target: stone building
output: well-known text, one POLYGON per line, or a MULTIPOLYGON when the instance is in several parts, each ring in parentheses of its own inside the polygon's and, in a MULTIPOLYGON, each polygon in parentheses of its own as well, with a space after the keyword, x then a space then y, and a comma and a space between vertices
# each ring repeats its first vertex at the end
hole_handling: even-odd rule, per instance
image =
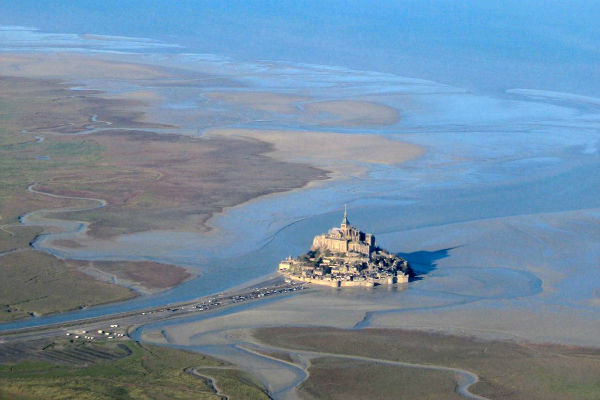
POLYGON ((321 249, 322 250, 328 250, 332 253, 356 253, 369 257, 375 248, 375 236, 369 233, 365 233, 354 227, 350 223, 347 217, 347 210, 345 209, 343 219, 339 228, 333 228, 326 234, 316 236, 313 241, 311 250, 321 249))

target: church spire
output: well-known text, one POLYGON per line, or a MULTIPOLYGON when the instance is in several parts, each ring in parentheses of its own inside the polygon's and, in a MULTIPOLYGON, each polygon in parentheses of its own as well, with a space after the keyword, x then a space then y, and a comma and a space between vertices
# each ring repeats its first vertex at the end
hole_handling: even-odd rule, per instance
POLYGON ((347 217, 347 206, 345 203, 344 210, 344 216, 341 224, 344 225, 350 225, 349 221, 347 217))

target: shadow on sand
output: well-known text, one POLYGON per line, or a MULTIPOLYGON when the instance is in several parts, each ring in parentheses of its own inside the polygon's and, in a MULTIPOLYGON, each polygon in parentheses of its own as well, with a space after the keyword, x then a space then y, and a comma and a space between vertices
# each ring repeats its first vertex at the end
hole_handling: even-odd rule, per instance
POLYGON ((437 267, 436 261, 448 257, 450 251, 456 248, 456 247, 449 248, 432 251, 420 251, 409 253, 397 253, 397 255, 407 260, 409 264, 414 272, 414 275, 410 277, 411 282, 423 279, 423 276, 428 274, 436 269, 437 267))

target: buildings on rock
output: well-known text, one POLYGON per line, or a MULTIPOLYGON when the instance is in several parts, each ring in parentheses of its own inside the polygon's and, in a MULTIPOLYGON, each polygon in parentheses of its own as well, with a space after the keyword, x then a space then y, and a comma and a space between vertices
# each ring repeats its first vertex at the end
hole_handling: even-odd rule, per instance
POLYGON ((297 258, 288 258, 279 263, 279 271, 288 279, 336 287, 365 286, 369 287, 384 284, 406 283, 413 272, 406 260, 376 246, 375 236, 370 233, 364 233, 349 223, 346 209, 339 228, 331 228, 328 233, 314 237, 312 246, 309 252, 297 258))

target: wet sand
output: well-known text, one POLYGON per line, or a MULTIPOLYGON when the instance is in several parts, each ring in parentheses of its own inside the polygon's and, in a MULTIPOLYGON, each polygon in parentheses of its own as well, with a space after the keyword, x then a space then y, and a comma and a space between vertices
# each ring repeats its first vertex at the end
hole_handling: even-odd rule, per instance
MULTIPOLYGON (((227 287, 272 272, 279 258, 304 251, 312 236, 336 224, 342 204, 350 202, 352 221, 367 231, 374 231, 383 247, 398 251, 423 268, 422 280, 412 283, 406 291, 384 293, 322 294, 312 300, 299 296, 287 308, 272 310, 284 324, 309 321, 343 327, 405 326, 597 345, 590 332, 597 322, 599 278, 594 273, 599 254, 594 249, 597 188, 592 178, 597 170, 597 113, 589 100, 562 94, 533 100, 523 91, 511 92, 511 99, 486 96, 430 82, 348 72, 298 68, 292 77, 284 66, 261 69, 255 66, 206 60, 197 64, 185 58, 173 58, 189 67, 192 75, 200 70, 224 80, 239 82, 234 98, 223 88, 180 87, 181 79, 157 78, 162 83, 153 88, 152 105, 165 123, 181 122, 178 132, 193 135, 242 135, 271 143, 270 157, 314 163, 332 171, 345 171, 347 180, 330 180, 325 184, 258 198, 225 210, 210 219, 211 234, 154 230, 86 243, 87 247, 47 249, 84 259, 120 258, 142 253, 149 260, 196 267, 212 285, 196 280, 152 301, 174 300, 227 287), (395 109, 403 118, 369 129, 343 123, 344 118, 361 107, 374 112, 372 118, 384 121, 395 109), (535 322, 520 324, 531 315, 551 315, 573 328, 535 329, 535 322), (304 305, 324 308, 319 315, 294 313, 304 305), (309 104, 322 104, 314 119, 303 119, 309 104), (336 126, 314 127, 337 119, 336 126), (504 321, 496 325, 494 312, 504 321), (332 141, 343 146, 326 147, 332 141), (377 97, 375 88, 386 93, 377 97), (209 93, 221 93, 211 99, 209 93)), ((170 71, 163 64, 159 71, 170 71)))
POLYGON ((225 104, 229 103, 234 106, 269 113, 265 116, 270 118, 271 114, 282 114, 293 115, 297 123, 325 127, 359 128, 364 127, 368 128, 395 125, 400 121, 400 110, 374 101, 350 99, 341 99, 324 101, 319 97, 302 96, 293 93, 257 92, 238 90, 234 92, 211 92, 203 94, 205 98, 225 104))
POLYGON ((309 103, 305 105, 305 110, 314 117, 328 115, 332 117, 332 121, 325 121, 321 123, 322 125, 363 127, 392 125, 400 122, 400 114, 398 110, 385 105, 367 101, 347 100, 338 100, 334 101, 325 101, 309 103))
MULTIPOLYGON (((260 196, 224 210, 210 218, 211 233, 157 229, 85 243, 83 247, 53 246, 50 239, 44 250, 63 256, 92 260, 137 258, 188 266, 202 272, 201 278, 184 283, 174 290, 119 305, 95 309, 91 313, 110 313, 152 304, 163 304, 218 291, 273 272, 280 258, 305 252, 313 235, 338 224, 343 203, 350 203, 350 220, 364 230, 376 233, 379 244, 406 257, 421 274, 404 289, 323 290, 227 310, 213 315, 142 327, 142 339, 187 347, 233 361, 262 377, 280 397, 293 396, 293 388, 302 380, 306 369, 258 356, 237 345, 252 342, 248 329, 269 326, 323 326, 356 329, 375 327, 420 329, 470 336, 600 347, 599 205, 600 99, 575 93, 546 91, 531 80, 531 87, 510 88, 500 75, 492 86, 503 89, 499 92, 480 92, 476 87, 460 88, 430 81, 346 69, 272 62, 243 63, 215 56, 184 54, 143 58, 148 64, 131 61, 139 56, 57 55, 1 55, 0 73, 64 79, 118 96, 148 100, 152 122, 175 126, 173 132, 199 137, 211 130, 252 136, 252 140, 267 140, 269 156, 314 163, 348 177, 277 194, 260 196), (344 142, 343 147, 327 147, 332 137, 344 142)), ((86 311, 60 316, 65 319, 86 316, 86 311)))
POLYGON ((268 154, 272 157, 284 161, 305 162, 334 172, 333 177, 345 179, 363 174, 370 170, 367 164, 375 164, 392 165, 402 163, 420 156, 425 152, 422 147, 389 139, 381 136, 361 134, 344 134, 332 132, 265 130, 217 129, 205 132, 209 136, 240 137, 266 141, 274 146, 274 150, 268 154))
POLYGON ((277 113, 293 113, 297 111, 298 103, 309 99, 306 97, 295 95, 274 93, 270 92, 213 92, 211 93, 205 93, 204 97, 213 100, 222 101, 244 107, 248 107, 256 110, 277 113))
POLYGON ((33 78, 106 79, 118 77, 120 79, 145 79, 166 78, 169 74, 160 68, 128 62, 120 62, 90 55, 78 55, 66 53, 56 54, 18 54, 2 53, 0 57, 0 71, 3 75, 33 78))
POLYGON ((259 360, 258 355, 245 351, 244 346, 257 344, 248 335, 248 329, 281 326, 312 327, 412 329, 430 332, 449 333, 463 337, 522 342, 567 344, 573 346, 600 347, 597 333, 600 328, 597 298, 597 272, 594 267, 598 258, 600 208, 588 210, 518 215, 509 217, 485 219, 379 234, 380 243, 400 243, 405 255, 419 272, 421 280, 415 281, 403 288, 384 288, 350 290, 320 289, 268 303, 193 320, 151 325, 144 328, 142 339, 154 342, 161 331, 161 343, 189 348, 229 360, 256 374, 283 400, 297 395, 290 389, 305 379, 305 372, 280 362, 259 360), (274 370, 287 372, 270 375, 274 370))

